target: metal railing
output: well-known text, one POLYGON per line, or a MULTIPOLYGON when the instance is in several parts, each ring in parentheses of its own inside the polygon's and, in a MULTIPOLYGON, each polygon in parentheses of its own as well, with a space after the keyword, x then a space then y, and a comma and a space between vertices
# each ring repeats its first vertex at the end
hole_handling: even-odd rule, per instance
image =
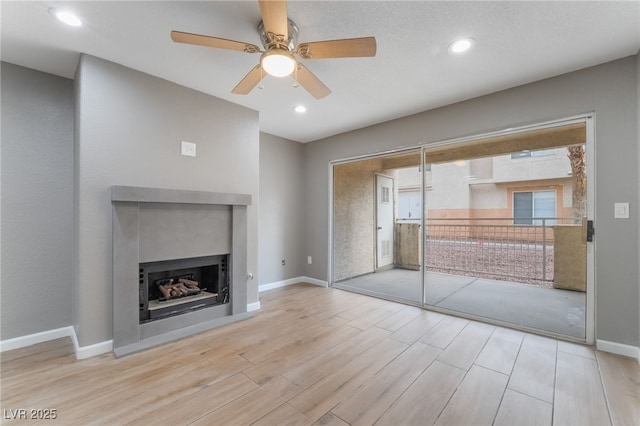
POLYGON ((509 280, 549 286, 553 280, 554 262, 553 240, 553 226, 557 224, 576 224, 575 218, 539 218, 531 219, 531 225, 514 225, 514 218, 492 218, 486 219, 464 218, 452 218, 426 219, 424 253, 426 271, 464 274, 482 278, 509 280))

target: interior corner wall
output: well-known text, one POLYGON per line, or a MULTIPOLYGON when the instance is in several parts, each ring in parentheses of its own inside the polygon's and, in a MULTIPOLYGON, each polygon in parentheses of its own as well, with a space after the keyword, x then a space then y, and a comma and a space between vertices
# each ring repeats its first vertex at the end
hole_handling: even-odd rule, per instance
POLYGON ((304 245, 303 238, 306 221, 301 211, 305 198, 303 182, 304 174, 302 165, 303 145, 297 142, 260 132, 260 185, 259 244, 258 266, 260 274, 260 285, 270 284, 303 276, 307 259, 303 249, 304 245))
POLYGON ((1 66, 1 137, 2 141, 1 172, 2 235, 1 240, 1 294, 0 341, 69 326, 72 321, 72 292, 73 152, 73 84, 71 80, 3 62, 1 66))
POLYGON ((309 224, 305 229, 306 252, 314 256, 314 263, 306 266, 304 275, 326 281, 328 270, 328 166, 331 161, 394 149, 420 145, 555 119, 595 112, 595 202, 596 302, 596 339, 638 347, 640 340, 639 308, 640 300, 638 256, 640 224, 638 204, 640 200, 638 165, 638 58, 633 56, 473 99, 373 126, 305 144, 304 157, 306 194, 314 194, 306 199, 304 212, 309 224), (613 219, 613 202, 630 202, 630 220, 613 219))
POLYGON ((74 289, 75 297, 75 314, 74 323, 80 346, 86 346, 110 340, 112 336, 112 209, 110 197, 110 186, 118 185, 250 194, 253 202, 248 208, 248 269, 257 279, 248 282, 248 303, 258 302, 257 283, 259 279, 257 260, 258 240, 259 173, 259 128, 257 112, 188 88, 92 56, 82 55, 76 77, 76 127, 75 142, 76 180, 76 225, 74 289), (197 144, 197 158, 180 155, 181 140, 197 144))

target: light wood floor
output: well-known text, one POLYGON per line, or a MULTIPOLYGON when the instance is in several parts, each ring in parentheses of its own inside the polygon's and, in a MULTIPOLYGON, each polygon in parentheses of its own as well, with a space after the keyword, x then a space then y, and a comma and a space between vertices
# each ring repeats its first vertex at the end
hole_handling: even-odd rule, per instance
POLYGON ((638 361, 597 351, 591 348, 454 317, 338 290, 303 284, 261 293, 261 310, 251 319, 120 359, 108 354, 80 361, 75 360, 70 339, 62 339, 3 353, 1 379, 3 423, 180 425, 184 424, 257 425, 426 425, 431 424, 446 425, 640 425, 640 369, 638 361), (8 420, 19 409, 54 409, 58 419, 27 422, 8 420))

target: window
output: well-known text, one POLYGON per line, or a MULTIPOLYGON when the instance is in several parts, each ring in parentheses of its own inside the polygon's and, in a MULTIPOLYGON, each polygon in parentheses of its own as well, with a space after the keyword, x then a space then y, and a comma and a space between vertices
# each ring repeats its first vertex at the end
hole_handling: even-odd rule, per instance
POLYGON ((546 149, 542 150, 532 151, 526 150, 516 153, 512 153, 511 155, 511 159, 525 158, 534 157, 548 156, 556 154, 555 153, 555 149, 546 149))
POLYGON ((421 219, 421 213, 420 215, 422 199, 421 201, 420 191, 405 191, 399 193, 398 206, 398 217, 402 219, 421 219))
MULTIPOLYGON (((542 225, 542 221, 537 218, 554 218, 556 215, 556 192, 552 190, 548 191, 514 192, 513 197, 513 208, 514 224, 519 225, 542 225)), ((556 220, 546 220, 544 225, 554 225, 556 220)))

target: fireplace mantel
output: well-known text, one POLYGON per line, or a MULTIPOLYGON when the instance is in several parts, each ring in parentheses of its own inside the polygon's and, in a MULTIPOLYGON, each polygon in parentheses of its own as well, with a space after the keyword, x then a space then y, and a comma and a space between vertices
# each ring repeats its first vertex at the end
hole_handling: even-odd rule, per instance
POLYGON ((113 346, 116 356, 124 355, 250 317, 247 311, 247 206, 251 204, 251 195, 243 194, 122 186, 112 186, 111 191, 113 215, 113 346), (139 310, 138 272, 140 263, 153 261, 215 255, 231 253, 230 278, 230 303, 151 322, 139 324, 139 310))
POLYGON ((251 204, 251 195, 245 194, 223 193, 199 191, 155 188, 122 186, 113 186, 111 189, 111 198, 112 202, 172 203, 181 204, 222 205, 244 205, 246 206, 251 204))

